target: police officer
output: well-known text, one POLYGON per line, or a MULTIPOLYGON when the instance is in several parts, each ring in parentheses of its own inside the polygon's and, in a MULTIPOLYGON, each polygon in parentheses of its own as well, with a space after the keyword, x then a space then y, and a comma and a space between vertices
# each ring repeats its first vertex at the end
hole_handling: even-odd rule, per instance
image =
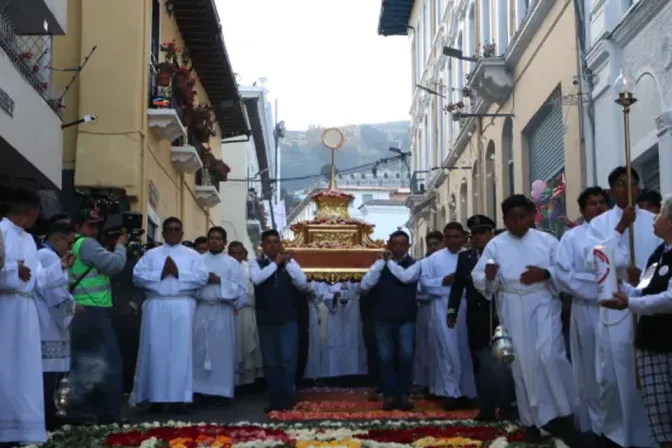
POLYGON ((98 242, 97 238, 104 220, 92 210, 86 210, 79 213, 74 219, 77 235, 72 251, 76 256, 76 260, 69 273, 70 281, 70 289, 76 303, 75 316, 71 324, 71 344, 72 356, 71 379, 74 390, 74 404, 81 417, 88 413, 99 424, 108 424, 120 422, 120 408, 122 396, 122 360, 112 323, 112 308, 113 304, 110 277, 122 271, 126 262, 126 245, 128 240, 126 235, 121 235, 113 252, 109 251, 98 242), (91 391, 95 391, 100 400, 92 400, 91 391))
POLYGON ((503 365, 491 354, 490 343, 494 328, 498 325, 494 296, 489 300, 482 296, 474 287, 471 272, 477 263, 485 246, 494 236, 495 222, 488 217, 483 215, 474 215, 466 221, 471 234, 471 248, 459 253, 455 276, 449 298, 447 321, 449 327, 454 329, 463 294, 466 292, 467 305, 466 316, 470 349, 473 360, 480 406, 480 411, 475 420, 490 421, 497 419, 497 410, 499 407, 501 419, 515 417, 511 409, 513 382, 508 366, 503 365))

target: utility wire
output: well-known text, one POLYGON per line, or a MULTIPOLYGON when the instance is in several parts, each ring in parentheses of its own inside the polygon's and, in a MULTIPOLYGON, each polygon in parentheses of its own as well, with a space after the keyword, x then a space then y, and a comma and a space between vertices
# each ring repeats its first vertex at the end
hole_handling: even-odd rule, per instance
MULTIPOLYGON (((386 158, 382 158, 376 161, 356 166, 341 170, 337 169, 337 175, 347 174, 351 174, 374 168, 380 165, 388 164, 389 162, 400 161, 407 157, 406 153, 404 155, 398 155, 386 158)), ((316 179, 324 177, 323 173, 316 174, 278 179, 283 182, 303 180, 316 179)), ((228 178, 226 182, 262 182, 261 178, 256 176, 242 179, 236 179, 228 178)), ((273 178, 269 180, 272 183, 279 181, 273 178)))

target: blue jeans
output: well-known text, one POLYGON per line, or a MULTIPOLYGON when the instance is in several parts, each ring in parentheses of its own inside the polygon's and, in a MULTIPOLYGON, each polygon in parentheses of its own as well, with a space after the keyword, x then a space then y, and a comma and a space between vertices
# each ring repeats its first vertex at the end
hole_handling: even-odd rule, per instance
POLYGON ((478 349, 472 350, 472 355, 476 365, 475 377, 481 413, 494 413, 497 408, 505 410, 509 409, 513 400, 515 399, 514 384, 510 366, 503 364, 493 355, 489 346, 478 349))
POLYGON ((70 379, 74 394, 74 405, 82 411, 90 410, 99 417, 115 417, 119 416, 123 386, 123 363, 111 319, 112 308, 94 307, 86 307, 82 310, 77 312, 71 323, 71 368, 70 379))
POLYGON ((382 384, 382 391, 385 398, 395 399, 410 394, 413 378, 413 368, 415 341, 415 322, 396 323, 392 322, 375 321, 375 330, 382 384))
POLYGON ((259 336, 262 353, 264 375, 268 385, 270 407, 274 409, 284 409, 292 406, 295 375, 297 367, 298 341, 298 327, 296 321, 283 323, 262 325, 258 325, 259 336))

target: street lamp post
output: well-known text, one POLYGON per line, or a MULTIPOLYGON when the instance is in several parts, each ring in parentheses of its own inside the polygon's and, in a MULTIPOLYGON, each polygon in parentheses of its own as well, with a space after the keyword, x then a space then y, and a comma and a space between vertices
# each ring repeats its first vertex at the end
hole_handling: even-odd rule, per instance
MULTIPOLYGON (((621 106, 623 115, 624 135, 625 156, 627 184, 628 207, 633 206, 632 189, 632 174, 631 147, 630 124, 630 107, 638 101, 633 94, 634 81, 622 72, 615 82, 614 87, 619 96, 614 101, 621 106)), ((629 264, 631 268, 635 266, 635 251, 634 228, 633 223, 631 223, 628 230, 629 244, 629 264)), ((635 349, 635 380, 637 389, 640 389, 640 378, 637 363, 637 354, 635 349)), ((636 328, 637 324, 637 319, 636 314, 632 313, 634 327, 636 328)))

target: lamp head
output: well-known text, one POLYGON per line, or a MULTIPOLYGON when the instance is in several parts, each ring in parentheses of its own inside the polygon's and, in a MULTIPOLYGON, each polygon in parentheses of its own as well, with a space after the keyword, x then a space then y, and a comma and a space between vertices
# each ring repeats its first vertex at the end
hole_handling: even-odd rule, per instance
POLYGON ((614 84, 614 88, 619 95, 623 94, 626 95, 631 95, 633 92, 635 83, 633 79, 622 71, 616 80, 614 84))

